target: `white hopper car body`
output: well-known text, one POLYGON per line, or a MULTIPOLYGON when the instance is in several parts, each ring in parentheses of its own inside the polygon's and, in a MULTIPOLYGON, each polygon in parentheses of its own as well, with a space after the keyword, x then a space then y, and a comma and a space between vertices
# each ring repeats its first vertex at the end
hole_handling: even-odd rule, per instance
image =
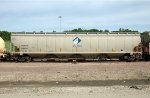
POLYGON ((13 45, 17 48, 13 51, 11 51, 11 55, 19 56, 24 57, 22 56, 27 56, 33 58, 45 58, 50 60, 51 59, 101 59, 105 59, 118 58, 123 59, 127 58, 128 59, 132 57, 141 55, 142 51, 141 45, 140 47, 141 41, 140 34, 138 33, 88 33, 83 33, 85 34, 79 33, 41 33, 21 32, 22 33, 17 32, 13 32, 11 35, 11 41, 13 45))

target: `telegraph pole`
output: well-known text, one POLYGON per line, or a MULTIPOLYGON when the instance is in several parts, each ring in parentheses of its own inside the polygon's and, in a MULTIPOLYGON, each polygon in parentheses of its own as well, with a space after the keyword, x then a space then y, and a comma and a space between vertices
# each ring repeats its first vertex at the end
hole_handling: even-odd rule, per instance
POLYGON ((57 17, 59 18, 60 24, 60 33, 61 31, 61 22, 62 16, 57 17))

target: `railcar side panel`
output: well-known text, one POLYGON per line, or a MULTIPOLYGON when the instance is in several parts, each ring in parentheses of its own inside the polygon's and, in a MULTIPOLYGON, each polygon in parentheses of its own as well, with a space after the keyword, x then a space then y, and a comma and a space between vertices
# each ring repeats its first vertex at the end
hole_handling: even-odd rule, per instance
POLYGON ((118 36, 110 36, 106 37, 107 39, 107 51, 112 52, 116 52, 116 37, 118 36))
POLYGON ((100 35, 99 38, 98 42, 99 44, 98 43, 99 49, 100 54, 102 51, 102 53, 108 51, 108 47, 107 42, 108 44, 107 39, 107 37, 103 36, 101 37, 100 35))
POLYGON ((120 52, 118 51, 122 52, 120 51, 125 51, 125 40, 124 36, 119 36, 119 34, 116 38, 116 51, 120 52))
MULTIPOLYGON (((133 47, 132 49, 133 45, 133 40, 132 36, 126 36, 125 39, 125 51, 129 52, 133 51, 133 47)), ((138 42, 137 45, 139 44, 138 42)))
POLYGON ((94 52, 99 52, 99 44, 98 40, 99 42, 99 37, 97 36, 94 36, 90 37, 90 51, 92 52, 96 51, 94 52))

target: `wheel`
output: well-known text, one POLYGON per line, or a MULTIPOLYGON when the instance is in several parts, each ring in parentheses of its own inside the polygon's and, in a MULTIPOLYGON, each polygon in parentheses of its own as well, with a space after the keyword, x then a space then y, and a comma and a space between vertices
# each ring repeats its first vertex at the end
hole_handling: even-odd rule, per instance
POLYGON ((28 62, 32 61, 32 58, 30 56, 26 55, 20 55, 17 57, 17 61, 22 62, 28 62))
POLYGON ((31 62, 32 60, 33 59, 29 56, 25 56, 25 61, 27 62, 31 62))
POLYGON ((138 61, 142 59, 142 55, 140 54, 135 54, 135 60, 138 61))
POLYGON ((135 56, 133 55, 125 55, 124 58, 127 62, 131 62, 136 60, 135 56))
POLYGON ((21 62, 25 62, 26 60, 26 58, 22 55, 23 56, 18 56, 17 59, 17 61, 21 62))
POLYGON ((136 60, 135 56, 131 55, 130 57, 129 55, 128 61, 131 62, 136 60))

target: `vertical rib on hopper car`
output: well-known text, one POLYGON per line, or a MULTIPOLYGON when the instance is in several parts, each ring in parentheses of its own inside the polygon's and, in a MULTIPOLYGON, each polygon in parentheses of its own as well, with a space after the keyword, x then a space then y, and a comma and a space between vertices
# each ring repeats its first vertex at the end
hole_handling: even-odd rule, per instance
POLYGON ((141 44, 140 34, 138 33, 125 33, 127 34, 119 33, 86 33, 82 34, 74 33, 41 33, 43 34, 37 33, 26 32, 24 33, 19 33, 13 32, 11 36, 11 41, 15 47, 14 51, 10 53, 16 56, 21 56, 21 57, 25 56, 33 58, 46 58, 47 60, 54 59, 95 59, 99 60, 100 59, 104 59, 119 58, 123 60, 123 59, 136 58, 140 56, 142 51, 141 44))

